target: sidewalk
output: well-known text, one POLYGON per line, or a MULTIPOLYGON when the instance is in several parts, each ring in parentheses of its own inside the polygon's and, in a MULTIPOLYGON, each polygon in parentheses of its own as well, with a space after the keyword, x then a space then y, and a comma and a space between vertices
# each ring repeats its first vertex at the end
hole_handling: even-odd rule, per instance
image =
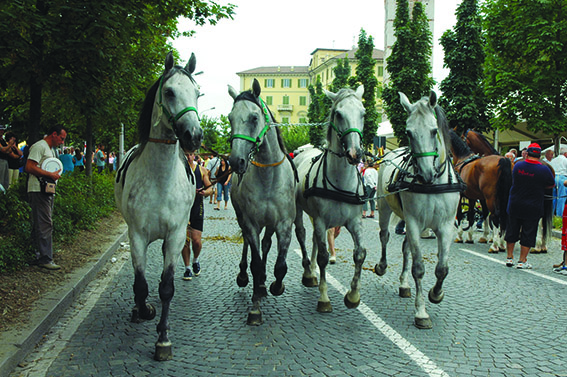
POLYGON ((37 301, 34 309, 30 314, 29 322, 25 327, 5 332, 0 334, 0 376, 8 376, 15 368, 34 348, 41 340, 44 335, 59 319, 62 313, 73 304, 75 300, 84 288, 93 280, 119 247, 121 243, 127 240, 127 232, 125 230, 107 250, 102 253, 97 261, 73 272, 68 282, 50 294, 37 301))

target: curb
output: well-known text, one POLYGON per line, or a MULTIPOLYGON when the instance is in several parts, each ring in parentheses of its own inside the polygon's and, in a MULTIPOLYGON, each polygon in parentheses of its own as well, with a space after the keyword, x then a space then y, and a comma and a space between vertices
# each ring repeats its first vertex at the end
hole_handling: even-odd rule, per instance
POLYGON ((53 292, 37 301, 31 314, 29 322, 31 325, 26 328, 9 331, 2 335, 0 347, 0 376, 8 376, 25 357, 31 352, 49 330, 60 318, 63 312, 71 306, 82 291, 96 276, 99 271, 103 268, 123 241, 127 238, 127 229, 117 239, 99 258, 94 264, 88 265, 73 272, 69 281, 53 292))

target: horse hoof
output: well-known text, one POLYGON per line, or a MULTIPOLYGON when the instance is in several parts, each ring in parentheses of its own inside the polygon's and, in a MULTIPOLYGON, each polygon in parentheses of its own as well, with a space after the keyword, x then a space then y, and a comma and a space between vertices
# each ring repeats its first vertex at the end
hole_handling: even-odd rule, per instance
POLYGON ((146 304, 147 312, 147 316, 142 316, 142 318, 146 320, 150 320, 154 319, 156 315, 156 311, 155 307, 151 304, 146 304))
POLYGON ((143 320, 139 317, 139 313, 137 308, 135 307, 132 311, 131 316, 131 320, 129 320, 133 323, 141 323, 142 321, 143 320))
POLYGON ((360 302, 360 299, 357 300, 359 301, 354 302, 350 301, 350 300, 348 297, 348 293, 347 293, 344 298, 344 302, 346 307, 350 309, 353 309, 359 306, 360 302))
POLYGON ((279 291, 276 289, 277 285, 276 282, 272 282, 272 283, 270 286, 270 293, 274 296, 278 296, 283 294, 285 290, 285 286, 282 281, 279 291))
POLYGON ((411 288, 405 287, 399 287, 399 296, 403 298, 411 298, 411 288))
POLYGON ((154 360, 159 361, 165 361, 172 360, 173 357, 172 352, 172 348, 171 344, 167 345, 156 345, 154 357, 154 360))
POLYGON ((430 318, 417 318, 417 316, 414 320, 414 325, 419 329, 431 329, 432 327, 432 322, 430 318))
POLYGON ((459 239, 455 239, 455 243, 463 243, 463 240, 459 239))
POLYGON ((487 239, 483 237, 482 237, 477 241, 480 243, 484 244, 488 243, 487 239))
POLYGON ((268 296, 267 290, 265 285, 260 285, 258 289, 258 296, 263 298, 268 296))
POLYGON ((258 326, 262 324, 263 323, 261 311, 259 310, 253 310, 249 312, 247 320, 247 325, 254 326, 258 326))
POLYGON ((316 277, 302 277, 302 284, 306 287, 314 287, 318 286, 318 282, 316 277))
POLYGON ((491 248, 491 249, 488 250, 488 253, 495 254, 496 254, 500 251, 496 249, 496 250, 491 248))
POLYGON ((238 273, 236 281, 238 286, 242 288, 247 286, 249 282, 249 279, 247 274, 245 274, 243 278, 240 273, 239 275, 238 273))
POLYGON ((467 244, 474 244, 474 241, 472 240, 468 240, 464 242, 467 244))
POLYGON ((443 299, 444 297, 444 293, 442 290, 441 293, 439 295, 435 295, 434 292, 433 288, 431 289, 430 290, 428 296, 430 302, 435 304, 439 304, 443 299))
POLYGON ((156 315, 156 311, 154 306, 150 304, 146 303, 146 313, 147 314, 143 315, 142 314, 136 306, 132 311, 131 318, 131 322, 134 323, 140 323, 144 321, 145 320, 150 320, 154 319, 156 315))
POLYGON ((318 301, 317 306, 317 312, 324 313, 328 313, 332 312, 332 307, 330 302, 326 302, 318 301))
POLYGON ((385 274, 386 270, 385 266, 384 268, 382 268, 378 265, 380 264, 376 264, 374 268, 374 270, 375 274, 379 276, 383 276, 385 274))

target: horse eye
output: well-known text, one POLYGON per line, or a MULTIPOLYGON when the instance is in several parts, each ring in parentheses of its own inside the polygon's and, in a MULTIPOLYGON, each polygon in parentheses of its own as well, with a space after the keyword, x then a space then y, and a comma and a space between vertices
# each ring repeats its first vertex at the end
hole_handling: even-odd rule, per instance
POLYGON ((432 137, 436 137, 438 132, 438 131, 437 129, 433 129, 432 131, 431 129, 431 135, 432 137))
POLYGON ((251 114, 249 117, 249 121, 251 124, 255 124, 257 123, 259 118, 257 114, 251 114))
POLYGON ((167 89, 166 89, 164 94, 166 95, 164 96, 171 98, 175 97, 175 94, 173 90, 169 88, 167 89))
POLYGON ((408 137, 412 137, 412 131, 408 129, 407 131, 406 129, 406 133, 408 137))

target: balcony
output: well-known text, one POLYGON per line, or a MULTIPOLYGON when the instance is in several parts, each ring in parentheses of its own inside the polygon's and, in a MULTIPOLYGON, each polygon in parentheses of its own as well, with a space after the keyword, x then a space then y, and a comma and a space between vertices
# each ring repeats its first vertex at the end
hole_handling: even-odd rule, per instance
POLYGON ((278 105, 277 106, 277 110, 280 111, 286 111, 290 112, 293 111, 293 105, 289 104, 280 104, 278 105))

